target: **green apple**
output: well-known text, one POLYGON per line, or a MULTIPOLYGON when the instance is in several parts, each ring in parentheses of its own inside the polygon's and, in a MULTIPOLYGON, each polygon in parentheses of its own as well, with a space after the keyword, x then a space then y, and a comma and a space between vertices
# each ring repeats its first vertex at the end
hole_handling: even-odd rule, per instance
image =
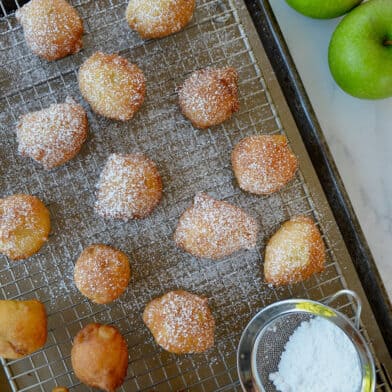
POLYGON ((345 16, 334 32, 330 43, 328 56, 330 69, 335 80, 342 89, 353 96, 366 99, 378 99, 392 96, 392 0, 371 0, 364 3, 345 16))
POLYGON ((325 19, 334 18, 340 16, 344 14, 359 4, 363 0, 285 0, 289 5, 297 11, 309 17, 320 19, 325 19))

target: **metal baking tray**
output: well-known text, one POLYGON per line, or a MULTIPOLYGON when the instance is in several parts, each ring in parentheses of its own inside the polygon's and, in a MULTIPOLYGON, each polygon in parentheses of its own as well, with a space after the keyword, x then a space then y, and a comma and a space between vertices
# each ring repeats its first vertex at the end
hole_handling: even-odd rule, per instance
MULTIPOLYGON (((0 257, 0 294, 2 298, 16 299, 39 298, 48 308, 48 341, 43 349, 21 360, 3 362, 5 373, 12 391, 50 391, 56 385, 67 386, 72 391, 90 391, 75 378, 70 363, 70 352, 73 336, 88 322, 114 323, 125 336, 129 347, 128 377, 120 391, 240 391, 236 368, 236 349, 242 330, 253 315, 263 306, 280 299, 302 297, 320 300, 345 287, 358 292, 364 303, 362 330, 375 354, 378 380, 377 391, 389 391, 388 374, 392 373, 391 358, 348 251, 276 77, 246 6, 253 7, 262 15, 262 2, 245 2, 238 0, 199 0, 193 21, 184 31, 161 40, 143 41, 128 28, 124 19, 126 2, 122 0, 73 0, 72 3, 83 17, 85 26, 84 48, 80 53, 52 63, 39 60, 26 48, 21 30, 12 13, 0 19, 0 177, 0 196, 21 192, 35 194, 43 200, 51 211, 53 227, 50 239, 38 254, 22 262, 13 262, 0 257), (77 70, 81 63, 96 50, 116 52, 136 63, 144 70, 148 83, 147 101, 134 119, 125 123, 112 122, 89 111, 90 136, 78 157, 62 167, 48 172, 27 159, 18 156, 14 133, 15 123, 20 115, 62 101, 68 94, 83 104, 77 86, 77 70), (261 227, 257 250, 241 252, 217 262, 196 259, 175 248, 172 237, 178 218, 199 190, 241 206, 256 218, 261 227), (144 152, 156 161, 164 182, 164 198, 157 210, 148 219, 126 223, 102 220, 93 211, 95 185, 106 158, 112 152, 136 151, 144 152), (217 323, 215 347, 205 354, 178 356, 165 352, 156 345, 142 322, 141 313, 149 300, 173 288, 182 288, 208 297, 217 323), (306 214, 315 217, 327 247, 328 260, 326 271, 302 283, 283 288, 274 288, 264 284, 262 273, 263 251, 265 243, 284 221, 296 214, 306 214), (300 161, 301 170, 290 185, 274 195, 261 197, 242 192, 235 182, 230 166, 230 153, 233 145, 245 136, 261 132, 286 134, 300 161), (231 120, 214 129, 206 131, 195 130, 180 114, 177 103, 176 87, 194 70, 205 66, 236 66, 240 75, 241 110, 231 120), (72 277, 74 261, 85 246, 98 242, 112 244, 130 255, 133 275, 129 289, 120 299, 109 305, 95 305, 84 298, 75 288, 72 277)), ((338 305, 350 318, 354 313, 354 305, 346 298, 338 305)), ((5 5, 0 0, 0 7, 6 15, 5 5)))

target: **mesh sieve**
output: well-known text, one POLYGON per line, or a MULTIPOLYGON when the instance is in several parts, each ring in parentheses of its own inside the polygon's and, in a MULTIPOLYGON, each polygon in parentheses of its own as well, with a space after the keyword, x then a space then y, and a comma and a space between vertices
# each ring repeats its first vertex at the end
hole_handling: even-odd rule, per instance
POLYGON ((256 382, 263 387, 266 392, 275 392, 277 391, 274 385, 269 379, 269 374, 277 372, 282 353, 290 337, 303 321, 308 321, 315 316, 305 313, 288 313, 274 320, 259 334, 254 347, 252 355, 252 371, 255 376, 256 382))
POLYGON ((246 328, 240 340, 237 356, 237 362, 239 375, 244 391, 258 392, 277 392, 275 386, 269 379, 270 374, 277 372, 282 354, 289 339, 302 322, 311 320, 316 317, 323 317, 345 333, 355 348, 361 365, 362 375, 361 392, 373 392, 375 388, 375 371, 373 358, 365 341, 359 332, 362 303, 356 293, 350 290, 341 290, 321 302, 304 299, 295 299, 280 301, 268 306, 260 311, 251 321, 246 328), (342 313, 327 305, 342 296, 351 297, 355 303, 356 313, 353 323, 342 313))

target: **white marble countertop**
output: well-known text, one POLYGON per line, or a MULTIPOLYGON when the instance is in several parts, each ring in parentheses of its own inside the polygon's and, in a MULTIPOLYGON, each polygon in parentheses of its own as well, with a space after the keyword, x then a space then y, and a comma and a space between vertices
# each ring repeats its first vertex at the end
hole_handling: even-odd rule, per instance
POLYGON ((301 15, 289 7, 284 0, 271 0, 270 2, 302 79, 345 185, 390 297, 392 299, 392 121, 390 115, 392 111, 392 99, 373 101, 359 100, 344 93, 335 83, 329 71, 327 57, 329 40, 339 19, 329 20, 314 20, 301 15))

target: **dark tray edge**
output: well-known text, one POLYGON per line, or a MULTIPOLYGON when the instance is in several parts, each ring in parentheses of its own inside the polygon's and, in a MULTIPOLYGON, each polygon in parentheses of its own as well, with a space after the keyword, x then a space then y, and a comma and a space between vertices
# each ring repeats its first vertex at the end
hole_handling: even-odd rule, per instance
POLYGON ((376 265, 337 168, 302 82, 268 0, 244 0, 276 75, 290 109, 303 139, 305 145, 339 227, 353 262, 390 354, 392 355, 392 306, 376 265))

